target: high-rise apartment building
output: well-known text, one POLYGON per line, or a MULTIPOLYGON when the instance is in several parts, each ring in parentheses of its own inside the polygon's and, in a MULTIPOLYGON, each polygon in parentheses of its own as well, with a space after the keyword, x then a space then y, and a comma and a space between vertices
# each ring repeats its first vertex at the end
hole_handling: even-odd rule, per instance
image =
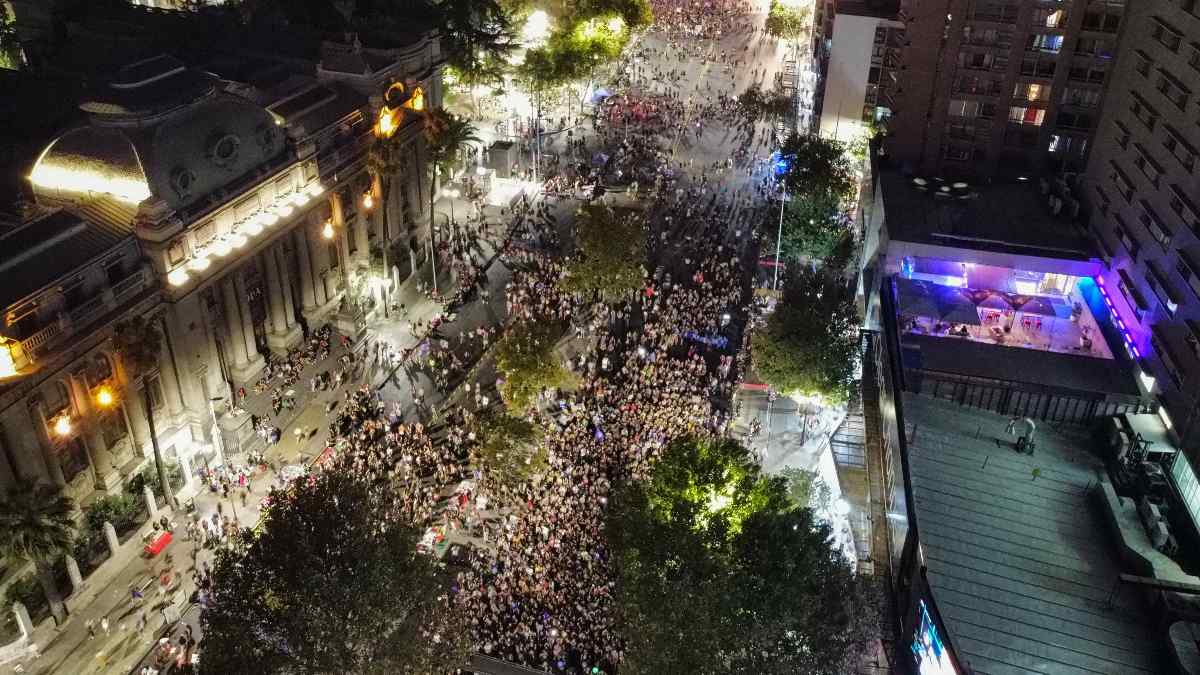
POLYGON ((1062 171, 1080 171, 1084 168, 1112 67, 1126 8, 1123 0, 903 0, 900 15, 905 25, 904 45, 885 151, 895 159, 921 173, 1007 178, 1062 171))
POLYGON ((1086 197, 1092 204, 1090 224, 1108 263, 1103 279, 1143 369, 1155 378, 1146 382, 1158 396, 1172 425, 1195 462, 1200 455, 1200 266, 1200 177, 1196 176, 1200 146, 1200 3, 1193 0, 1140 0, 1127 6, 1125 33, 1088 166, 1086 197))

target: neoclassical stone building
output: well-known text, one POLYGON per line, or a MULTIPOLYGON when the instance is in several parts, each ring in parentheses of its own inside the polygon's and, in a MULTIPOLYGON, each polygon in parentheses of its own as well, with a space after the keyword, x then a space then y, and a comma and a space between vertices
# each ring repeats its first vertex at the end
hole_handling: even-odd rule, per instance
POLYGON ((149 385, 160 447, 187 472, 216 457, 219 448, 244 448, 254 440, 247 416, 225 415, 224 404, 239 386, 256 382, 270 352, 280 353, 301 341, 303 332, 330 322, 346 333, 362 332, 381 289, 405 277, 427 234, 429 175, 425 167, 422 109, 440 106, 442 58, 436 32, 425 32, 397 49, 371 49, 353 39, 322 43, 318 63, 240 55, 217 57, 197 68, 164 55, 128 65, 81 103, 87 123, 63 132, 38 156, 29 176, 37 202, 21 223, 0 224, 0 300, 6 310, 0 334, 0 490, 18 479, 55 483, 80 500, 114 489, 148 460, 150 443, 140 391, 149 385), (164 336, 159 370, 144 376, 129 372, 112 348, 112 326, 135 313, 151 319, 164 336), (408 151, 386 205, 380 203, 378 185, 366 172, 366 158, 381 114, 408 151), (380 211, 389 209, 390 230, 385 243, 380 211), (390 271, 380 265, 382 247, 389 246, 390 271))

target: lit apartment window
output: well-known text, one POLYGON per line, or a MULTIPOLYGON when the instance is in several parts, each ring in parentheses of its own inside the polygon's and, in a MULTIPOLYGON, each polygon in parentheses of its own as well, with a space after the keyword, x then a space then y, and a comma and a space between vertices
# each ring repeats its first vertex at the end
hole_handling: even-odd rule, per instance
POLYGON ((1169 49, 1174 52, 1178 51, 1182 41, 1182 32, 1156 15, 1153 19, 1151 34, 1153 38, 1169 49))
POLYGON ((1192 92, 1163 68, 1159 68, 1159 73, 1156 85, 1156 89, 1171 101, 1175 106, 1181 110, 1185 110, 1191 93, 1192 92))
POLYGON ((1056 28, 1065 23, 1066 17, 1066 11, 1062 9, 1054 9, 1041 8, 1033 10, 1031 20, 1034 27, 1056 28))
POLYGON ((1009 113, 1009 121, 1015 123, 1026 125, 1041 126, 1044 120, 1046 110, 1039 108, 1012 106, 1009 113))
POLYGON ((949 115, 953 117, 976 118, 990 118, 994 117, 995 105, 992 103, 969 100, 963 100, 951 99, 949 106, 949 115))
POLYGON ((1134 163, 1150 181, 1154 187, 1158 187, 1160 177, 1164 172, 1163 167, 1154 160, 1140 143, 1134 143, 1135 151, 1136 155, 1134 159, 1134 163))
POLYGON ((1051 134, 1047 150, 1052 153, 1065 152, 1069 151, 1075 138, 1071 136, 1062 134, 1051 134))
POLYGON ((1138 215, 1140 220, 1153 239, 1157 242, 1165 249, 1169 249, 1172 238, 1172 234, 1168 226, 1166 225, 1147 201, 1140 200, 1141 209, 1138 215))
POLYGON ((1166 132, 1166 137, 1163 142, 1165 147, 1170 151, 1172 155, 1189 173, 1193 171, 1198 153, 1194 147, 1173 127, 1168 124, 1164 124, 1164 129, 1166 132))
POLYGON ((1051 89, 1049 85, 1033 83, 1019 82, 1014 85, 1014 98, 1030 101, 1048 101, 1051 89))
POLYGON ((1063 39, 1063 35, 1049 34, 1033 34, 1029 36, 1026 47, 1027 51, 1036 51, 1054 54, 1058 54, 1061 50, 1063 39))
POLYGON ((1128 176, 1114 160, 1110 160, 1110 164, 1113 170, 1111 177, 1115 186, 1126 202, 1131 202, 1134 189, 1134 185, 1128 176))

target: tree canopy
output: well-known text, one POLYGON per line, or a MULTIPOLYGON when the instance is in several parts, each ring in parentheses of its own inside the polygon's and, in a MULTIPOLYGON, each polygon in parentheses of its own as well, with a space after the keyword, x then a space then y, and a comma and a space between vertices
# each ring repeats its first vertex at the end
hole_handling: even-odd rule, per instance
POLYGON ((72 499, 54 488, 44 484, 26 481, 20 482, 0 498, 0 530, 5 534, 0 539, 0 557, 32 562, 56 623, 61 624, 67 614, 50 566, 72 550, 76 527, 74 517, 75 504, 72 499))
POLYGON ((814 136, 793 134, 781 145, 780 154, 786 160, 786 169, 783 177, 789 196, 800 195, 827 201, 838 201, 852 196, 856 183, 854 171, 846 155, 845 145, 838 141, 814 136))
POLYGON ((398 517, 396 507, 399 485, 386 478, 373 480, 338 464, 308 479, 297 481, 285 492, 275 490, 261 527, 255 532, 243 531, 235 547, 218 551, 215 567, 212 604, 203 615, 206 648, 202 672, 315 673, 428 673, 467 661, 460 616, 438 598, 448 581, 438 572, 433 559, 415 550, 419 532, 398 517))
POLYGON ((796 40, 805 36, 808 31, 811 11, 807 6, 793 6, 784 0, 772 0, 765 24, 765 29, 769 35, 786 40, 796 40))
POLYGON ((830 530, 809 509, 792 505, 783 479, 764 476, 745 448, 734 440, 683 438, 669 445, 648 481, 626 484, 616 493, 607 528, 617 580, 614 596, 627 641, 623 673, 799 673, 841 675, 865 639, 871 615, 863 588, 846 560, 829 546, 830 530))
POLYGON ((436 15, 441 17, 442 43, 447 53, 447 62, 462 82, 471 86, 502 82, 506 59, 519 45, 510 15, 497 0, 443 0, 436 3, 436 15))
POLYGON ((561 285, 566 291, 598 296, 608 303, 624 299, 644 286, 646 274, 644 263, 646 259, 646 230, 640 215, 628 210, 616 210, 605 204, 593 203, 582 207, 577 213, 576 227, 577 251, 568 264, 561 285))
POLYGON ((647 0, 589 0, 575 1, 557 0, 547 4, 547 11, 552 18, 552 28, 544 45, 528 50, 524 62, 517 69, 517 76, 535 89, 558 87, 585 77, 594 67, 617 59, 635 30, 648 26, 653 20, 652 8, 647 0))
POLYGON ((572 376, 562 363, 555 351, 555 344, 562 334, 562 328, 555 324, 547 322, 517 324, 510 328, 496 345, 496 367, 503 379, 500 389, 501 396, 512 412, 522 414, 534 406, 540 393, 546 389, 567 386, 572 380, 572 376))
POLYGON ((476 461, 494 480, 511 485, 518 484, 528 480, 546 468, 548 461, 545 447, 540 442, 543 436, 542 427, 523 418, 511 415, 491 407, 480 414, 472 430, 475 435, 476 451, 476 461))
POLYGON ((823 194, 814 196, 802 195, 790 196, 784 208, 781 253, 783 259, 792 262, 823 261, 832 256, 844 238, 850 235, 848 225, 843 217, 839 201, 823 194))
POLYGON ((799 267, 789 271, 782 298, 765 326, 752 335, 751 347, 753 367, 757 375, 777 390, 786 393, 819 394, 835 402, 846 401, 854 388, 855 367, 858 356, 857 314, 853 296, 839 269, 799 267))
POLYGON ((791 97, 787 96, 782 90, 774 89, 765 91, 756 84, 749 87, 736 98, 743 115, 751 119, 756 120, 763 118, 784 118, 791 117, 795 112, 791 97))

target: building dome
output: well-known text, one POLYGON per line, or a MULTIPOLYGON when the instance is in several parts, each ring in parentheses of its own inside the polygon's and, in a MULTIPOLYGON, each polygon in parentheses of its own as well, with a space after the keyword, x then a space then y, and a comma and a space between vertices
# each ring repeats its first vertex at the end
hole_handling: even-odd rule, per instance
POLYGON ((136 145, 119 129, 88 126, 72 130, 55 139, 43 152, 34 165, 30 178, 37 195, 57 199, 75 200, 95 196, 106 196, 135 205, 152 195, 136 145))
POLYGON ((270 163, 284 151, 284 137, 275 120, 266 109, 247 100, 229 95, 215 95, 172 115, 148 131, 139 146, 151 192, 175 209, 185 207, 238 180, 246 174, 270 163))

